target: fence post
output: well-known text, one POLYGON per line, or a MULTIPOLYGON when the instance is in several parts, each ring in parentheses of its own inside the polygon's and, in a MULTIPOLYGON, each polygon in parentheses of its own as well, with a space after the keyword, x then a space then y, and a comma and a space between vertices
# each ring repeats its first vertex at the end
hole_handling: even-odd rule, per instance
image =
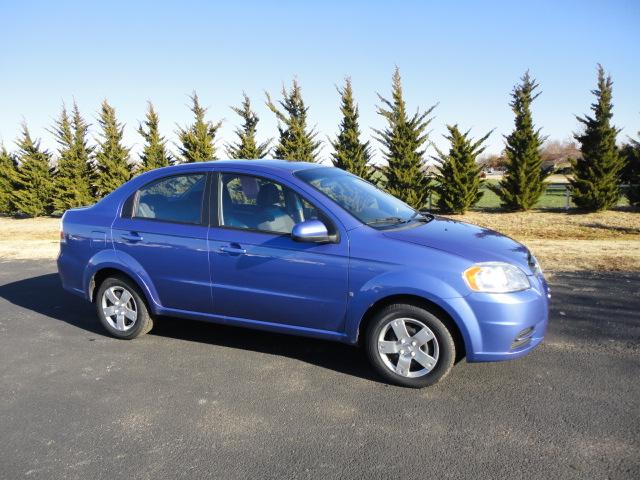
POLYGON ((568 185, 565 185, 565 211, 568 211, 570 208, 570 190, 568 185))
POLYGON ((431 211, 432 209, 432 192, 429 192, 428 201, 428 210, 431 211))

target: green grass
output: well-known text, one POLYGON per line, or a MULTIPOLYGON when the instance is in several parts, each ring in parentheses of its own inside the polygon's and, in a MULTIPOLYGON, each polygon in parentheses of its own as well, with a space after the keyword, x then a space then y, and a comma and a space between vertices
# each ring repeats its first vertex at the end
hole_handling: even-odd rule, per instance
MULTIPOLYGON (((566 194, 564 188, 559 188, 548 188, 546 192, 541 196, 535 207, 541 209, 564 209, 566 205, 566 194)), ((482 187, 483 196, 473 209, 476 210, 494 210, 500 208, 500 199, 495 193, 488 188, 486 184, 497 184, 498 180, 486 180, 485 186, 482 187)), ((626 197, 622 196, 618 202, 618 206, 627 206, 628 204, 626 197)), ((435 209, 438 194, 434 192, 432 196, 432 204, 435 209)), ((570 200, 570 208, 574 208, 575 204, 570 200)))
MULTIPOLYGON (((566 207, 566 191, 562 188, 554 188, 552 189, 548 189, 540 198, 536 205, 537 208, 562 209, 566 207)), ((475 208, 482 209, 495 209, 500 207, 500 200, 498 196, 485 185, 482 189, 483 196, 476 206, 475 208)), ((497 184, 498 180, 488 180, 487 183, 497 184)), ((575 206, 571 201, 570 206, 575 206)))
MULTIPOLYGON (((563 210, 566 206, 566 196, 565 189, 561 187, 547 188, 547 190, 541 197, 534 207, 538 209, 563 210)), ((488 210, 486 211, 500 209, 500 201, 498 196, 486 186, 489 184, 498 184, 500 180, 494 179, 486 179, 484 185, 481 189, 483 195, 479 202, 471 209, 477 211, 488 210)), ((431 196, 432 209, 436 210, 438 194, 434 191, 431 196)), ((629 206, 628 199, 622 194, 619 200, 617 206, 629 206)), ((373 178, 380 182, 384 182, 384 175, 380 172, 376 172, 373 178)), ((570 198, 569 207, 572 208, 577 207, 570 198)))

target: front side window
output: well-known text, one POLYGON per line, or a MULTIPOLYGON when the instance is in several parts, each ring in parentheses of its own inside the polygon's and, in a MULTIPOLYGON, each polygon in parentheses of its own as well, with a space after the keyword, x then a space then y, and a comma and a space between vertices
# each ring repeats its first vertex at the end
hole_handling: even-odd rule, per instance
POLYGON ((418 218, 420 214, 400 200, 380 190, 371 184, 359 178, 340 169, 331 167, 320 167, 296 172, 296 176, 321 192, 335 202, 341 207, 362 222, 369 225, 382 228, 408 222, 418 218))
POLYGON ((280 234, 290 234, 294 225, 302 221, 319 218, 319 211, 291 189, 269 179, 249 175, 231 174, 223 174, 221 180, 221 222, 222 226, 247 229, 280 234))
POLYGON ((134 217, 140 218, 179 223, 196 224, 201 223, 204 191, 206 184, 206 174, 187 174, 183 175, 177 175, 158 180, 141 188, 138 193, 138 198, 134 217))

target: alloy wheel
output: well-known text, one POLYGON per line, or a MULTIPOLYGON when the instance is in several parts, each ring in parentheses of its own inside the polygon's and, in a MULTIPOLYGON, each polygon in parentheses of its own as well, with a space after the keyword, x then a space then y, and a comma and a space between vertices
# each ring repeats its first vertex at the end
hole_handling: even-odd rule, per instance
POLYGON ((378 339, 378 354, 387 368, 396 374, 410 378, 422 377, 434 369, 438 361, 439 355, 439 348, 438 341, 431 329, 421 321, 410 318, 398 318, 389 321, 381 330, 378 339))
POLYGON ((138 316, 138 309, 133 295, 124 286, 114 286, 105 290, 101 300, 102 311, 107 322, 115 329, 122 332, 130 330, 136 323, 138 316))

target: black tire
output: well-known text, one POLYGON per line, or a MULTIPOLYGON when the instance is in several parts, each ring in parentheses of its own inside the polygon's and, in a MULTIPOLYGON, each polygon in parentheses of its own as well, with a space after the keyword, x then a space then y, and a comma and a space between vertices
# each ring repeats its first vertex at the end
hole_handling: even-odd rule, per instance
POLYGON ((109 334, 117 338, 130 340, 147 333, 153 328, 153 319, 150 314, 149 310, 143 295, 137 285, 125 277, 115 276, 106 278, 99 287, 94 300, 98 317, 103 326, 109 334), (110 293, 115 293, 117 298, 117 291, 122 296, 125 291, 129 293, 131 298, 127 302, 126 306, 128 311, 134 310, 136 314, 135 322, 124 315, 123 318, 125 323, 124 330, 118 329, 117 315, 113 315, 109 319, 105 313, 103 301, 107 302, 107 306, 111 307, 118 308, 109 298, 105 298, 105 293, 111 289, 115 289, 110 293))
MULTIPOLYGON (((432 385, 444 378, 450 371, 454 364, 456 356, 455 344, 452 335, 446 326, 437 316, 422 308, 408 304, 393 304, 376 313, 369 323, 365 333, 364 344, 368 358, 375 371, 389 383, 412 388, 420 388, 432 385), (392 327, 394 320, 403 319, 408 319, 406 330, 411 335, 410 328, 416 334, 420 324, 426 326, 431 332, 434 339, 430 340, 423 346, 407 346, 420 356, 416 349, 433 356, 437 347, 437 357, 435 366, 421 376, 409 377, 400 374, 392 369, 394 364, 393 359, 402 357, 399 353, 386 356, 388 363, 383 360, 383 354, 379 352, 379 341, 381 333, 392 336, 391 342, 400 342, 399 338, 388 329, 392 327)), ((407 358, 410 366, 408 371, 413 372, 427 368, 412 359, 406 351, 402 350, 407 358)))

